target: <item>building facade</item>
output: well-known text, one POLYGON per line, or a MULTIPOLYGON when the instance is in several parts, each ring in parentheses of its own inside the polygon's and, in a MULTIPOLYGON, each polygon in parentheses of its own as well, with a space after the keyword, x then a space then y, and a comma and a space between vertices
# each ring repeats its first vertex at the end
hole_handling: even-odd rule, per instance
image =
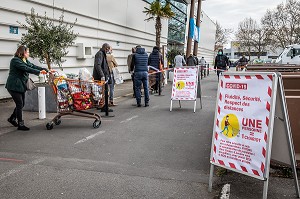
MULTIPOLYGON (((25 23, 25 14, 29 15, 32 7, 37 14, 44 15, 58 19, 64 10, 64 22, 73 23, 77 18, 77 21, 73 28, 74 32, 78 34, 75 44, 68 49, 69 53, 62 59, 67 60, 61 65, 65 73, 78 73, 79 69, 84 67, 91 71, 94 63, 94 55, 101 47, 103 43, 108 43, 112 46, 114 55, 119 65, 119 69, 124 79, 129 79, 130 75, 127 71, 127 57, 131 52, 131 48, 137 45, 142 45, 149 54, 155 44, 155 21, 145 22, 147 17, 143 11, 153 0, 90 0, 86 2, 74 3, 74 1, 68 0, 61 1, 57 0, 2 0, 0 10, 0 98, 6 98, 10 96, 5 88, 5 85, 9 70, 9 64, 25 31, 18 22, 25 23)), ((184 45, 186 37, 187 16, 188 2, 183 0, 169 0, 175 13, 175 17, 169 20, 162 20, 162 24, 161 45, 167 46, 169 42, 175 42, 184 45)), ((34 64, 46 67, 37 60, 30 59, 34 64)), ((209 32, 201 34, 203 38, 214 33, 209 32)), ((200 42, 200 55, 201 53, 201 45, 203 49, 202 52, 211 47, 203 47, 200 42)), ((59 70, 58 66, 52 66, 52 68, 59 70)), ((31 76, 36 81, 37 77, 31 76)), ((162 4, 166 1, 162 0, 162 4)))

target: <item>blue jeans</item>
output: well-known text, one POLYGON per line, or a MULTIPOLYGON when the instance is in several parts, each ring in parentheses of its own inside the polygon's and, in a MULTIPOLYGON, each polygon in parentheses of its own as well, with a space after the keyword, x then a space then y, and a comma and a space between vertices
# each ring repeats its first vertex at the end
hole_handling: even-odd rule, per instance
POLYGON ((112 102, 113 102, 114 92, 115 81, 113 75, 111 75, 111 84, 109 84, 109 101, 112 102))
POLYGON ((146 71, 142 71, 144 72, 135 72, 134 75, 134 79, 136 99, 137 104, 141 104, 141 84, 143 83, 144 90, 145 104, 149 102, 149 98, 148 77, 148 72, 146 71))

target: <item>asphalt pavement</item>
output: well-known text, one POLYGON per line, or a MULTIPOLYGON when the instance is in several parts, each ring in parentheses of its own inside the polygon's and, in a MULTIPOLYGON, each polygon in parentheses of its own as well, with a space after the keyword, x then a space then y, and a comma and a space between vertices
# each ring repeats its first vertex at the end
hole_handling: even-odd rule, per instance
MULTIPOLYGON (((14 107, 14 103, 10 100, 1 100, 0 105, 0 198, 123 198, 209 198, 220 198, 220 191, 224 184, 230 184, 230 198, 261 198, 263 182, 229 171, 219 176, 214 176, 213 191, 208 193, 208 180, 210 164, 209 160, 217 90, 217 78, 214 72, 201 80, 202 98, 202 110, 200 106, 200 100, 197 101, 197 111, 193 113, 193 102, 182 102, 181 109, 177 101, 173 102, 173 112, 169 111, 170 107, 171 85, 170 81, 163 89, 162 95, 150 94, 150 107, 135 107, 136 103, 132 95, 132 85, 130 81, 116 86, 115 94, 117 106, 113 108, 115 112, 108 114, 114 117, 102 117, 102 125, 96 129, 92 127, 93 119, 70 116, 63 117, 60 125, 56 126, 51 130, 47 130, 45 126, 56 114, 47 112, 47 119, 39 121, 37 112, 24 112, 25 123, 32 129, 27 132, 18 131, 6 121, 14 107)), ((269 184, 269 198, 295 198, 295 192, 292 179, 271 176, 269 184)), ((89 111, 105 116, 98 110, 94 109, 89 111)))

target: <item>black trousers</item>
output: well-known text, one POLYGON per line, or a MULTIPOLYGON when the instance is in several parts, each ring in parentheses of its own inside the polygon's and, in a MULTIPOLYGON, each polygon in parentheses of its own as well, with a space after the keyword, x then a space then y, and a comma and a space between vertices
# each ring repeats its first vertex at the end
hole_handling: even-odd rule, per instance
POLYGON ((18 121, 19 122, 23 121, 22 116, 22 110, 25 105, 25 91, 24 93, 12 91, 10 90, 8 90, 8 91, 12 97, 16 105, 16 106, 11 116, 12 119, 17 119, 18 121))

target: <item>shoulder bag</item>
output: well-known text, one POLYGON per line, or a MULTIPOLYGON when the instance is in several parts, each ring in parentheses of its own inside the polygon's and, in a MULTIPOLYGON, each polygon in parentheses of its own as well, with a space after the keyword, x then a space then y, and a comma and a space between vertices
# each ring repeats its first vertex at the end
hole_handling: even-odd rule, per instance
POLYGON ((28 80, 26 84, 27 91, 28 90, 30 91, 36 88, 36 86, 31 78, 28 78, 28 80))

